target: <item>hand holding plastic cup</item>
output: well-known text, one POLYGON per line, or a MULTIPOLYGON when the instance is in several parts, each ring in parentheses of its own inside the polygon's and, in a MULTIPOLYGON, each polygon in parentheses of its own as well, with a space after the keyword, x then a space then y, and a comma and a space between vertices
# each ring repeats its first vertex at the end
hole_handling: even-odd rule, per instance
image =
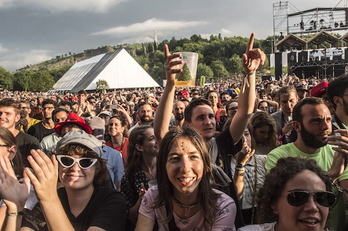
POLYGON ((198 58, 198 54, 193 52, 175 52, 181 54, 181 57, 177 59, 184 61, 183 62, 183 64, 178 65, 178 68, 180 68, 184 70, 182 72, 177 74, 176 77, 175 82, 175 86, 195 86, 196 74, 197 70, 198 58))

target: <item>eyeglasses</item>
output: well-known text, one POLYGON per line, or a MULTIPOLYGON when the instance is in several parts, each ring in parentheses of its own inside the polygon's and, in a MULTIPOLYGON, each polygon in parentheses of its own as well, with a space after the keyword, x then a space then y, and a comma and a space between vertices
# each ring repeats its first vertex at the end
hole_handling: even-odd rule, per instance
POLYGON ((79 163, 78 164, 81 169, 87 169, 93 166, 98 160, 95 158, 76 158, 66 155, 57 155, 56 157, 58 161, 63 167, 68 168, 72 167, 75 163, 79 163))
POLYGON ((334 193, 325 191, 314 192, 310 192, 302 190, 298 190, 294 191, 290 191, 288 195, 287 196, 287 201, 291 206, 295 206, 298 207, 304 205, 308 200, 310 195, 312 195, 314 200, 320 205, 324 207, 331 207, 335 205, 336 201, 336 196, 334 193))
POLYGON ((0 143, 0 147, 11 147, 11 145, 1 144, 0 143))

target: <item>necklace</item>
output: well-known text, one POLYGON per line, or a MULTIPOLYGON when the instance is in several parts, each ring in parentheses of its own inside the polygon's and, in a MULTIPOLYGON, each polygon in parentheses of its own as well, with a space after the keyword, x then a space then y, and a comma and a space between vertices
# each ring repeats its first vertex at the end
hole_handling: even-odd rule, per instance
POLYGON ((199 202, 196 203, 192 205, 185 205, 181 203, 174 197, 174 201, 176 202, 179 207, 184 209, 184 216, 186 219, 187 215, 187 210, 190 210, 196 207, 199 203, 199 202))

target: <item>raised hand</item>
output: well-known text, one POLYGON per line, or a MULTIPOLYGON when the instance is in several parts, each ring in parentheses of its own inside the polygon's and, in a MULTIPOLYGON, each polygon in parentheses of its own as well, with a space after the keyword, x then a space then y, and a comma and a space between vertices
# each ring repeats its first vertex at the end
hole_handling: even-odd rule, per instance
POLYGON ((261 50, 258 48, 253 49, 254 41, 255 34, 253 32, 250 37, 248 45, 246 49, 246 51, 243 55, 243 63, 242 61, 243 67, 243 71, 247 74, 255 72, 258 69, 259 65, 263 65, 265 61, 266 57, 265 53, 261 50))
POLYGON ((23 184, 19 182, 15 174, 9 159, 5 156, 0 156, 0 196, 4 202, 7 206, 9 210, 14 210, 21 211, 24 207, 25 203, 29 196, 30 188, 30 182, 28 177, 24 174, 23 184))
POLYGON ((254 154, 255 153, 255 149, 252 149, 247 143, 246 139, 243 139, 242 150, 235 155, 236 162, 240 164, 245 165, 248 161, 254 154))
POLYGON ((170 84, 174 84, 176 74, 182 72, 183 70, 178 68, 177 65, 179 65, 183 63, 183 61, 181 60, 176 60, 182 55, 180 54, 170 54, 169 50, 168 45, 164 45, 164 51, 166 59, 167 60, 165 64, 166 75, 167 81, 167 85, 170 84))
POLYGON ((57 192, 58 170, 58 163, 54 155, 51 156, 51 159, 43 152, 40 150, 31 150, 31 155, 27 157, 29 162, 34 172, 34 173, 28 168, 24 169, 34 187, 37 196, 40 202, 46 201, 50 202, 53 198, 57 198, 57 192))

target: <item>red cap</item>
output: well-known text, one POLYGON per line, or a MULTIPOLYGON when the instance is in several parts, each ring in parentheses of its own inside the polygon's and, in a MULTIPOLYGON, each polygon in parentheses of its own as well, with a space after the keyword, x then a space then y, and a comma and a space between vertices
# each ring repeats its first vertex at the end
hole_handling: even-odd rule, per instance
POLYGON ((189 94, 186 90, 182 90, 178 92, 178 95, 180 95, 184 98, 186 98, 184 99, 188 98, 189 94))
POLYGON ((86 133, 91 134, 92 134, 92 130, 90 126, 87 124, 86 124, 84 119, 76 114, 72 112, 71 111, 67 117, 67 119, 63 122, 61 122, 55 125, 54 129, 58 136, 61 136, 61 130, 64 125, 68 123, 72 123, 76 124, 82 128, 86 133))
POLYGON ((313 87, 310 92, 311 96, 316 97, 318 97, 325 93, 326 93, 327 89, 329 85, 329 83, 325 81, 322 82, 313 87))

